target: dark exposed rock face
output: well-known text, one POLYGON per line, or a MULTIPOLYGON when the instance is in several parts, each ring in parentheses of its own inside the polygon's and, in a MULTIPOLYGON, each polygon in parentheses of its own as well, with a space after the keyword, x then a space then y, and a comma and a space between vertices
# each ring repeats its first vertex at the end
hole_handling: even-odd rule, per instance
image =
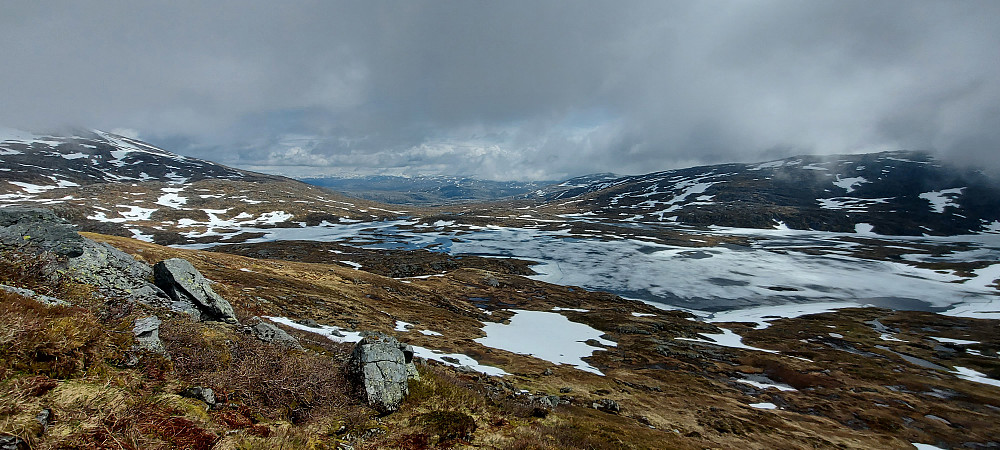
POLYGON ((196 309, 186 311, 199 320, 216 320, 231 323, 237 323, 234 310, 226 300, 213 291, 207 279, 185 259, 174 258, 158 262, 153 268, 156 285, 165 291, 174 302, 174 307, 182 308, 186 305, 193 305, 196 309))
POLYGON ((169 300, 165 293, 148 281, 152 273, 149 266, 108 245, 92 241, 77 234, 72 225, 61 219, 51 211, 43 209, 9 207, 0 209, 0 247, 13 248, 36 253, 50 253, 56 257, 57 263, 50 269, 55 273, 64 274, 80 282, 94 286, 108 296, 126 298, 155 306, 169 306, 169 300))
POLYGON ((395 338, 379 333, 374 333, 367 336, 356 345, 348 362, 348 373, 352 382, 356 384, 369 405, 381 413, 390 413, 398 409, 405 396, 408 395, 408 374, 417 372, 412 362, 413 350, 411 346, 398 342, 395 338))

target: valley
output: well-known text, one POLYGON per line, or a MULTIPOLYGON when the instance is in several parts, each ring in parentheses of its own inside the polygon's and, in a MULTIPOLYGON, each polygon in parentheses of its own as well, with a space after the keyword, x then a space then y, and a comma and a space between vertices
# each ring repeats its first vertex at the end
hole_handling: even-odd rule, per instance
MULTIPOLYGON (((981 448, 997 445, 993 427, 1000 417, 1000 341, 995 333, 1000 314, 1000 190, 978 174, 942 166, 925 155, 898 152, 818 158, 805 156, 763 163, 710 166, 628 177, 604 175, 567 181, 524 194, 442 206, 392 205, 354 198, 291 179, 243 171, 175 155, 136 140, 97 131, 67 136, 11 135, 0 144, 0 203, 6 211, 27 207, 49 209, 76 226, 86 238, 110 245, 146 265, 174 257, 190 261, 233 306, 241 323, 264 321, 279 325, 320 355, 337 354, 324 346, 354 344, 369 330, 388 333, 411 345, 425 377, 449 380, 485 399, 432 407, 426 397, 391 415, 368 414, 361 429, 337 433, 324 428, 363 407, 353 403, 310 422, 284 424, 278 415, 254 420, 271 435, 318 436, 332 448, 422 448, 405 440, 415 434, 441 445, 498 448, 806 448, 912 448, 912 443, 981 448), (469 415, 480 431, 452 437, 420 427, 418 415, 441 410, 469 415), (474 402, 492 405, 477 412, 474 402)), ((208 415, 198 426, 217 437, 210 448, 234 448, 262 437, 208 415)), ((136 305, 178 327, 187 322, 177 312, 136 305)), ((233 339, 239 328, 209 323, 204 334, 233 339)))

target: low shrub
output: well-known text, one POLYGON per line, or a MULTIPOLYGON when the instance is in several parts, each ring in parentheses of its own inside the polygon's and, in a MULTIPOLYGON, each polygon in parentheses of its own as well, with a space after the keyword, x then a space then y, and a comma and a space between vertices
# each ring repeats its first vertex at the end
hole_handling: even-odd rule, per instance
POLYGON ((160 334, 178 377, 190 383, 213 388, 220 401, 238 404, 251 416, 258 415, 273 418, 288 419, 295 423, 304 422, 320 412, 343 406, 353 402, 349 396, 349 385, 340 367, 328 357, 307 353, 291 351, 279 346, 264 343, 246 335, 216 330, 200 324, 177 320, 164 323, 160 334))
POLYGON ((439 436, 440 441, 446 441, 459 439, 464 440, 470 440, 477 427, 475 421, 470 415, 461 412, 453 411, 434 411, 417 416, 413 420, 414 424, 422 426, 427 434, 439 436))

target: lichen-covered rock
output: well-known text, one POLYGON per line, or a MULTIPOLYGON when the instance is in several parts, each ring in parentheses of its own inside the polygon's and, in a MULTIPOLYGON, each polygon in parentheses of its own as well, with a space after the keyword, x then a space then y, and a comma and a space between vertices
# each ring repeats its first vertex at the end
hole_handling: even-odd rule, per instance
MULTIPOLYGON (((153 272, 150 266, 136 260, 129 255, 105 243, 99 243, 85 239, 81 255, 69 259, 66 263, 66 273, 77 281, 94 286, 109 295, 127 298, 154 306, 166 307, 172 306, 164 292, 148 281, 153 272)), ((173 309, 183 312, 183 308, 174 307, 173 309)))
POLYGON ((272 323, 261 321, 261 322, 247 328, 250 334, 262 341, 272 343, 299 350, 303 350, 303 348, 296 338, 290 335, 286 332, 272 323))
POLYGON ((158 317, 154 316, 140 318, 135 320, 133 329, 133 333, 137 342, 136 346, 141 349, 155 353, 164 354, 166 351, 159 337, 159 329, 162 322, 158 317))
POLYGON ((385 414, 397 410, 408 392, 408 374, 417 372, 412 362, 413 352, 412 347, 398 342, 395 338, 379 333, 373 333, 366 336, 356 345, 348 362, 348 374, 352 382, 356 384, 369 405, 381 413, 385 414))
POLYGON ((57 257, 48 269, 52 275, 66 276, 76 281, 94 286, 105 295, 130 299, 154 306, 169 306, 170 302, 166 294, 148 281, 152 272, 150 267, 109 245, 92 241, 77 234, 72 225, 55 215, 52 211, 43 209, 10 207, 0 209, 0 247, 11 248, 37 253, 49 253, 57 257))
POLYGON ((212 289, 207 279, 185 259, 173 258, 158 263, 152 267, 156 285, 168 294, 175 304, 193 304, 198 310, 189 312, 199 320, 216 320, 231 323, 237 323, 234 310, 229 303, 212 289))

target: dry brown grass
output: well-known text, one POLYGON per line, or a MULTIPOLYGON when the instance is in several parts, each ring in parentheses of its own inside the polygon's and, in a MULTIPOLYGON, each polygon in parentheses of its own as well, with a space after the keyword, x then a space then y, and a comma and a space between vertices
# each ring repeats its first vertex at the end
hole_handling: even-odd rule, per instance
POLYGON ((100 366, 114 351, 114 340, 97 321, 89 310, 76 307, 46 306, 18 295, 0 291, 0 301, 7 310, 0 318, 0 374, 5 375, 16 372, 48 376, 54 378, 67 378, 81 375, 100 366))

